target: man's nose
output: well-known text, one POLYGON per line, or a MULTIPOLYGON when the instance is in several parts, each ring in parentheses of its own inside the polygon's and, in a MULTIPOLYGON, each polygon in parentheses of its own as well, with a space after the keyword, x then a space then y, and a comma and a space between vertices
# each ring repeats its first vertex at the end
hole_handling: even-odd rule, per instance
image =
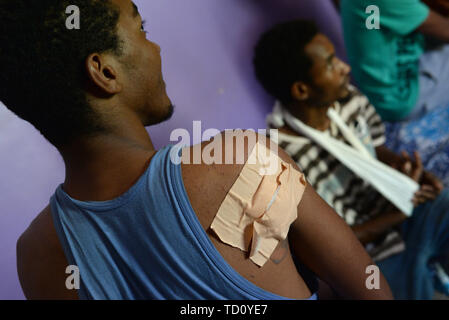
POLYGON ((349 65, 343 61, 339 59, 340 69, 342 74, 345 75, 349 74, 351 71, 351 69, 350 65, 349 65))

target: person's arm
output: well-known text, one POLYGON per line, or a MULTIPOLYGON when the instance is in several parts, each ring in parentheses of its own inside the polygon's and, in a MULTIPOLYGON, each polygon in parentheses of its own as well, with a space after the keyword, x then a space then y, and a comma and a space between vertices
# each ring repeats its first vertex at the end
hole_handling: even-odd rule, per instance
POLYGON ((384 145, 375 148, 377 159, 383 163, 388 165, 389 166, 393 166, 402 162, 402 157, 389 149, 384 145))
POLYGON ((77 290, 67 290, 65 283, 68 275, 64 272, 69 264, 66 259, 54 228, 49 205, 33 220, 33 221, 24 233, 19 238, 16 245, 16 259, 19 281, 26 299, 31 300, 78 300, 78 295, 77 290))
POLYGON ((311 186, 307 186, 302 199, 298 207, 298 218, 291 226, 289 237, 292 252, 335 292, 338 296, 344 299, 392 299, 392 293, 383 275, 379 273, 380 288, 376 290, 369 290, 366 286, 367 275, 366 270, 368 266, 375 265, 348 225, 343 221, 327 203, 318 196, 311 186))
MULTIPOLYGON (((374 263, 349 227, 327 203, 318 196, 311 186, 307 186, 298 207, 298 216, 295 222, 290 226, 288 240, 291 253, 312 272, 332 289, 327 291, 331 296, 334 291, 340 298, 351 299, 391 299, 392 295, 386 280, 380 274, 380 290, 367 290, 366 281, 369 276, 366 272, 366 267, 374 263)), ((229 190, 241 171, 243 166, 230 165, 226 166, 217 165, 202 169, 198 165, 198 171, 187 173, 195 166, 184 166, 187 170, 183 170, 183 178, 186 186, 190 185, 188 176, 195 177, 195 184, 205 187, 213 181, 214 186, 222 190, 229 190), (197 174, 202 170, 206 170, 206 174, 197 174), (217 181, 220 181, 221 186, 217 186, 217 181)), ((236 142, 250 132, 246 131, 236 135, 235 139, 226 139, 226 134, 221 133, 221 139, 228 148, 223 148, 221 155, 224 164, 227 152, 233 150, 234 164, 237 155, 243 154, 243 163, 247 163, 248 157, 257 141, 262 143, 261 137, 266 141, 268 149, 270 148, 269 139, 256 134, 257 139, 243 139, 244 143, 236 142)), ((284 161, 291 164, 296 170, 301 171, 293 160, 287 154, 284 150, 275 145, 271 149, 276 150, 279 157, 284 161)), ((190 193, 187 186, 187 192, 194 209, 197 203, 203 203, 207 193, 203 192, 190 193)), ((209 228, 213 220, 212 216, 199 219, 205 229, 209 228)), ((209 211, 211 202, 208 198, 207 212, 216 212, 215 208, 209 211)), ((318 294, 323 297, 323 289, 318 294)), ((224 200, 220 197, 219 204, 224 200)))
POLYGON ((416 29, 425 35, 436 39, 445 42, 449 42, 449 18, 443 16, 434 10, 430 10, 430 12, 426 20, 416 29))
MULTIPOLYGON (((298 207, 298 218, 291 226, 289 234, 289 241, 292 252, 296 256, 341 298, 346 299, 393 299, 390 288, 383 275, 380 273, 380 290, 369 290, 366 286, 367 277, 366 268, 374 263, 345 221, 315 192, 311 186, 307 185, 302 199, 298 207)), ((290 163, 298 170, 300 170, 295 163, 281 148, 278 153, 283 160, 290 163)))
POLYGON ((433 10, 444 16, 449 16, 449 0, 422 0, 423 2, 433 10))
MULTIPOLYGON (((412 161, 406 152, 401 156, 395 153, 383 145, 376 148, 377 158, 382 162, 402 172, 421 184, 421 189, 415 195, 413 202, 415 206, 435 198, 441 191, 443 187, 441 183, 431 173, 424 171, 419 154, 415 154, 416 162, 412 161)), ((374 241, 381 236, 388 230, 406 220, 407 216, 397 209, 382 214, 371 220, 359 225, 351 227, 360 241, 364 244, 374 241)))
MULTIPOLYGON (((384 144, 375 149, 378 160, 399 171, 409 176, 422 186, 421 193, 427 191, 432 191, 433 189, 434 196, 436 196, 442 191, 444 187, 440 180, 431 173, 425 170, 424 170, 419 154, 415 152, 415 161, 413 161, 407 153, 403 151, 401 155, 397 154, 389 149, 384 144)), ((433 199, 434 197, 430 197, 429 199, 433 199)))
POLYGON ((397 225, 398 225, 407 219, 407 216, 398 210, 394 210, 382 214, 362 224, 351 227, 356 236, 361 243, 365 245, 376 240, 381 236, 385 234, 386 231, 397 225))

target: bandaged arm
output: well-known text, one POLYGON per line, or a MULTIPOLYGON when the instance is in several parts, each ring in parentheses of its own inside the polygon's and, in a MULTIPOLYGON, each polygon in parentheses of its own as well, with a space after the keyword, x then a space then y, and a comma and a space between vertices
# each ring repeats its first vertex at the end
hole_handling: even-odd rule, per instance
MULTIPOLYGON (((350 299, 391 299, 392 295, 389 286, 380 272, 380 290, 368 290, 365 284, 367 278, 366 267, 374 263, 349 227, 327 203, 320 198, 310 185, 306 185, 296 210, 297 217, 290 226, 288 237, 291 252, 323 281, 337 293, 339 297, 350 299)), ((292 169, 301 172, 296 164, 282 149, 278 148, 279 158, 285 163, 290 164, 292 169)), ((267 142, 268 149, 268 140, 262 139, 267 142)))

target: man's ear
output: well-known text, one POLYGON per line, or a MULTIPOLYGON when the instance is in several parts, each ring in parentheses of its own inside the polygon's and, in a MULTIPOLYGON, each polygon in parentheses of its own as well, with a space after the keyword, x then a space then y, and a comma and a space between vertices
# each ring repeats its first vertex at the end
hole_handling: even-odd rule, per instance
POLYGON ((298 81, 294 83, 293 83, 291 87, 291 94, 294 99, 295 100, 300 101, 304 101, 308 99, 309 99, 310 94, 310 90, 309 86, 304 83, 305 82, 298 81))
POLYGON ((94 86, 99 90, 104 92, 104 93, 113 95, 121 91, 123 86, 118 82, 117 73, 116 69, 113 68, 112 65, 107 63, 104 56, 97 53, 93 53, 88 56, 86 60, 86 65, 87 73, 94 86))

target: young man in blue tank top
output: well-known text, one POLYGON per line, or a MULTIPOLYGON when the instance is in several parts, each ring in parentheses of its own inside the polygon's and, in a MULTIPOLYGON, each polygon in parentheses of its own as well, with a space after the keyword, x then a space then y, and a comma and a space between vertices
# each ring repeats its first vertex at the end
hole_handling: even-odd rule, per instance
MULTIPOLYGON (((0 5, 0 28, 11 38, 3 44, 0 53, 0 98, 10 110, 31 123, 60 151, 66 166, 66 176, 60 190, 77 206, 102 203, 120 198, 140 183, 140 179, 158 156, 145 127, 162 122, 170 117, 173 107, 167 95, 161 71, 160 47, 147 38, 136 6, 129 0, 92 1, 82 0, 35 0, 1 0, 0 5), (77 31, 65 29, 65 10, 70 4, 80 7, 82 27, 77 31)), ((242 170, 243 164, 211 165, 202 163, 195 165, 181 164, 183 183, 197 223, 204 229, 213 246, 210 251, 216 250, 231 268, 252 285, 275 295, 296 299, 307 299, 314 293, 297 270, 292 255, 294 255, 340 297, 358 299, 391 299, 392 295, 383 275, 379 274, 379 288, 373 289, 366 285, 368 267, 373 263, 351 230, 339 216, 308 185, 297 208, 298 218, 291 226, 287 239, 279 244, 268 262, 261 268, 248 259, 246 253, 221 242, 210 232, 210 226, 223 200, 242 170)), ((36 218, 17 242, 18 274, 26 297, 30 299, 76 299, 81 297, 76 290, 67 290, 65 270, 71 260, 56 230, 53 207, 47 206, 36 218)), ((173 288, 177 295, 152 292, 142 298, 188 299, 194 297, 182 292, 192 292, 192 288, 173 288)), ((130 264, 129 273, 119 275, 126 279, 124 291, 143 284, 132 282, 138 271, 130 264)), ((280 150, 279 157, 297 168, 292 159, 280 150)), ((104 237, 104 243, 120 243, 121 239, 104 237)), ((227 148, 235 149, 234 140, 223 147, 225 157, 227 148)), ((180 234, 175 234, 179 242, 190 240, 180 234)), ((163 215, 175 211, 171 209, 157 214, 163 215)), ((222 298, 236 298, 232 292, 222 298)), ((130 297, 139 296, 131 290, 130 297)), ((86 252, 95 248, 84 247, 86 252)), ((244 160, 250 155, 246 151, 244 160)))

